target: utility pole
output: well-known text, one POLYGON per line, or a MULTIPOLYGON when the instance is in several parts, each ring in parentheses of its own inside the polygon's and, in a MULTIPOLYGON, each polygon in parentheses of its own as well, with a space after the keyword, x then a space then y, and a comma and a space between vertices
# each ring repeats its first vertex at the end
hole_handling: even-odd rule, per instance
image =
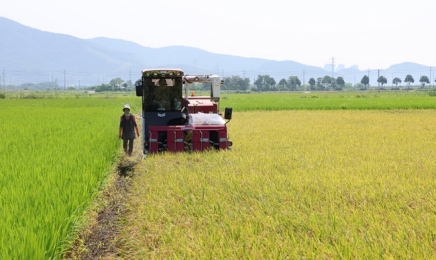
POLYGON ((66 72, 65 69, 63 75, 64 73, 64 90, 66 90, 66 72))
POLYGON ((432 75, 431 77, 432 73, 432 67, 430 67, 430 77, 429 82, 430 80, 429 88, 433 87, 432 86, 432 75))
POLYGON ((305 78, 305 70, 303 70, 303 80, 302 85, 304 90, 305 78))

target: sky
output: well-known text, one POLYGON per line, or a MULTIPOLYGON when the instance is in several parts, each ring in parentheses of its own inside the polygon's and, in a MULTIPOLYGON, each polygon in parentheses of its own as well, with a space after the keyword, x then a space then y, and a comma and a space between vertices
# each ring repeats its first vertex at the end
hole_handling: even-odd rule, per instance
POLYGON ((341 65, 347 67, 357 65, 360 70, 372 69, 387 69, 390 65, 406 62, 413 62, 429 66, 436 66, 436 0, 270 0, 266 1, 254 0, 221 0, 217 1, 183 0, 103 0, 0 0, 0 16, 43 31, 66 34, 85 39, 97 37, 104 37, 128 40, 147 47, 186 46, 199 48, 214 53, 278 60, 291 60, 307 65, 323 67, 327 64, 341 65))

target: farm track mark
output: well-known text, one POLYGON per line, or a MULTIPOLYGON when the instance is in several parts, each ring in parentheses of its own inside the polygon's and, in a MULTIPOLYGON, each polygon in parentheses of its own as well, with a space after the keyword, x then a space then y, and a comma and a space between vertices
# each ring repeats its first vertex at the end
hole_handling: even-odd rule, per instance
MULTIPOLYGON (((116 237, 122 228, 121 218, 126 212, 126 202, 128 198, 134 174, 134 169, 136 164, 141 161, 142 151, 140 137, 135 140, 134 147, 134 154, 131 158, 124 155, 119 161, 115 168, 113 180, 104 188, 100 196, 97 200, 98 205, 103 205, 94 210, 90 213, 89 222, 84 228, 80 230, 70 249, 65 254, 64 259, 112 259, 116 258, 117 250, 117 241, 116 237)), ((138 126, 141 126, 139 121, 138 126)))
POLYGON ((120 217, 125 213, 125 203, 127 195, 128 194, 131 182, 131 178, 133 174, 133 166, 119 166, 118 168, 119 170, 115 186, 116 195, 110 200, 108 206, 98 213, 97 221, 97 225, 93 227, 85 245, 89 250, 84 258, 85 259, 94 259, 115 254, 117 250, 114 240, 115 237, 121 229, 121 225, 119 223, 120 217))
POLYGON ((120 162, 117 167, 116 180, 103 190, 100 199, 104 206, 91 215, 88 226, 81 230, 74 242, 71 250, 65 254, 65 259, 110 259, 116 256, 117 250, 116 240, 115 239, 122 227, 120 221, 126 210, 125 204, 130 190, 132 178, 134 175, 134 165, 139 162, 139 158, 132 159, 125 157, 120 162))

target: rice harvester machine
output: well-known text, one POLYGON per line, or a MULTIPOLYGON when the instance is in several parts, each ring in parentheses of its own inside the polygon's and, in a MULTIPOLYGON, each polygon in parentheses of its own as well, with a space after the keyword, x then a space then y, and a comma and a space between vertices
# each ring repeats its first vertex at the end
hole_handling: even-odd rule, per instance
POLYGON ((185 75, 181 69, 144 69, 142 73, 142 78, 136 82, 136 95, 142 97, 142 120, 143 154, 156 153, 163 151, 175 152, 188 151, 201 151, 211 149, 228 149, 233 145, 229 138, 226 124, 232 119, 232 108, 225 108, 223 117, 219 107, 220 95, 220 86, 223 82, 218 75, 185 75), (193 91, 189 96, 190 87, 195 83, 210 83, 210 96, 195 96, 193 91))

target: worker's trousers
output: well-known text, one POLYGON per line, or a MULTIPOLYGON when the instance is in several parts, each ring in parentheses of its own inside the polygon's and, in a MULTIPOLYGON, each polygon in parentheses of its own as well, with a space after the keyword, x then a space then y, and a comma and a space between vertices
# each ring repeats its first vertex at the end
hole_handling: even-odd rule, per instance
POLYGON ((123 145, 124 151, 130 155, 132 153, 133 149, 134 139, 123 139, 123 145))

